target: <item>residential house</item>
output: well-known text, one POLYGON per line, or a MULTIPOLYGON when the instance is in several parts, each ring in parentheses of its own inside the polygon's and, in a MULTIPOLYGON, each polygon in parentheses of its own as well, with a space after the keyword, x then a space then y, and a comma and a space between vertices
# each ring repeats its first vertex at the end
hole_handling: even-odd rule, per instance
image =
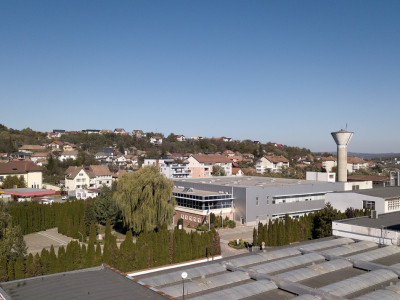
POLYGON ((128 131, 127 133, 123 128, 116 128, 114 131, 115 134, 125 135, 129 135, 128 131))
POLYGON ((268 171, 276 172, 280 172, 284 167, 289 167, 289 160, 282 156, 265 156, 263 157, 257 161, 256 168, 257 173, 262 174, 268 171))
POLYGON ((347 160, 347 171, 350 173, 352 173, 361 169, 364 169, 369 167, 369 162, 366 161, 361 158, 355 157, 348 157, 347 160))
POLYGON ((176 135, 176 140, 181 142, 186 141, 186 137, 183 135, 176 135))
POLYGON ((69 151, 63 151, 59 157, 58 158, 60 161, 64 161, 69 159, 76 160, 78 156, 78 151, 76 150, 71 150, 69 151))
POLYGON ((0 163, 6 162, 10 161, 9 160, 7 153, 0 153, 0 163))
POLYGON ((66 151, 72 151, 77 149, 77 146, 73 144, 67 143, 63 145, 63 150, 66 151))
POLYGON ((198 140, 196 141, 200 140, 203 140, 203 137, 199 136, 192 136, 191 135, 190 140, 198 140))
POLYGON ((332 171, 333 167, 337 167, 337 158, 332 156, 328 156, 330 157, 322 157, 321 159, 322 163, 322 167, 327 171, 325 172, 331 173, 332 171))
POLYGON ((143 165, 144 166, 149 166, 153 165, 158 166, 160 173, 164 175, 166 177, 171 179, 180 178, 186 178, 190 177, 191 172, 188 167, 188 161, 185 161, 181 163, 176 163, 174 159, 145 159, 143 165))
POLYGON ((133 130, 132 135, 138 137, 136 138, 141 138, 145 136, 144 132, 141 130, 133 130))
POLYGON ((6 177, 11 176, 16 176, 23 177, 28 188, 35 188, 42 189, 42 168, 37 165, 31 161, 13 161, 6 163, 0 163, 0 185, 6 177))
POLYGON ((62 134, 57 132, 58 133, 52 132, 48 132, 46 138, 49 139, 53 139, 60 138, 62 134))
POLYGON ((231 156, 231 157, 235 156, 235 153, 234 152, 230 150, 227 150, 223 152, 223 155, 228 157, 231 156))
POLYGON ((136 168, 138 168, 138 157, 133 155, 125 155, 126 163, 126 168, 138 169, 136 168))
POLYGON ((221 155, 210 154, 212 155, 192 155, 188 158, 189 166, 188 166, 191 171, 191 177, 212 177, 213 166, 219 166, 223 168, 227 176, 232 176, 232 164, 230 160, 226 157, 221 155))
POLYGON ((10 157, 13 161, 13 159, 22 160, 29 160, 32 155, 31 153, 23 152, 15 152, 10 154, 10 157))
POLYGON ((115 156, 113 148, 100 148, 95 155, 95 159, 102 163, 112 163, 115 156))
POLYGON ((86 200, 89 198, 96 198, 99 194, 101 190, 99 189, 78 189, 75 191, 75 195, 76 199, 81 200, 86 200))
POLYGON ((24 145, 19 148, 19 152, 24 152, 28 153, 41 152, 44 150, 44 147, 40 145, 24 145))
POLYGON ((150 143, 157 146, 157 145, 161 145, 163 140, 161 136, 152 136, 150 139, 150 143))
POLYGON ((115 132, 113 130, 103 129, 101 130, 101 134, 111 134, 115 132))
POLYGON ((50 143, 49 143, 47 147, 52 149, 54 151, 61 151, 63 148, 64 143, 60 141, 54 141, 50 143))
MULTIPOLYGON (((112 174, 109 170, 107 166, 101 165, 91 165, 86 167, 80 166, 82 167, 70 166, 65 172, 65 187, 69 194, 73 191, 75 191, 78 189, 96 188, 100 188, 105 185, 111 188, 112 182, 112 174)), ((76 192, 71 193, 73 194, 76 192)))
POLYGON ((30 159, 35 163, 38 165, 43 165, 43 161, 47 161, 47 160, 51 154, 49 153, 51 152, 37 152, 32 154, 30 159))
POLYGON ((101 132, 100 130, 96 129, 86 129, 81 131, 83 132, 81 133, 92 134, 100 134, 101 132))
POLYGON ((232 170, 232 175, 235 176, 242 176, 244 175, 243 171, 239 168, 237 167, 233 167, 232 170))
POLYGON ((232 138, 228 137, 222 137, 222 140, 225 142, 231 142, 234 140, 232 138))

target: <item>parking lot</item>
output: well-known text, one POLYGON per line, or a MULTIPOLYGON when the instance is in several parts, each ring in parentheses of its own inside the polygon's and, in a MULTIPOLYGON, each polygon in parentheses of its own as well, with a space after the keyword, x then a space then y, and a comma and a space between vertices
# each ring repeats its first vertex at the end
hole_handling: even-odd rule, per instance
POLYGON ((41 252, 44 247, 49 251, 52 244, 55 248, 56 254, 59 246, 65 246, 73 239, 58 233, 57 228, 53 228, 45 231, 29 234, 24 236, 24 239, 28 248, 28 253, 36 254, 41 252))

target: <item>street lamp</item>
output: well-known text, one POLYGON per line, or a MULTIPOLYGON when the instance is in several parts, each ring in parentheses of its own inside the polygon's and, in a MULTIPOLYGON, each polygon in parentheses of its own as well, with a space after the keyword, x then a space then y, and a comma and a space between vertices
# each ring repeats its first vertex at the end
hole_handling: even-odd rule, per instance
POLYGON ((79 234, 81 235, 82 239, 81 238, 83 244, 83 234, 82 233, 78 231, 79 234))
POLYGON ((184 285, 184 281, 187 277, 188 273, 187 275, 187 272, 182 272, 181 277, 182 277, 183 291, 183 300, 185 299, 184 285))

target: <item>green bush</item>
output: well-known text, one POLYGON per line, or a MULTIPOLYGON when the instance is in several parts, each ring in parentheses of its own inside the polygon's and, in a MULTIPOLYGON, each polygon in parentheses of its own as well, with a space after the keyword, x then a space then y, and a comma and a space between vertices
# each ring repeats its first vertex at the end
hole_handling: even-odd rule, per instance
POLYGON ((235 249, 242 249, 247 248, 249 247, 249 243, 241 239, 239 239, 239 244, 237 244, 237 240, 236 239, 234 240, 230 240, 228 244, 231 247, 235 249))

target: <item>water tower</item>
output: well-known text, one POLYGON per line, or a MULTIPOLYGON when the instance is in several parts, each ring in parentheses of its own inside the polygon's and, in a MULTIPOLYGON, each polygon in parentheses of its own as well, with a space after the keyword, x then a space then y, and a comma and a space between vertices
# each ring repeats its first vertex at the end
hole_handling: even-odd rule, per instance
POLYGON ((337 181, 342 182, 347 182, 347 146, 351 139, 354 133, 341 129, 340 131, 334 132, 331 133, 337 145, 337 181))

